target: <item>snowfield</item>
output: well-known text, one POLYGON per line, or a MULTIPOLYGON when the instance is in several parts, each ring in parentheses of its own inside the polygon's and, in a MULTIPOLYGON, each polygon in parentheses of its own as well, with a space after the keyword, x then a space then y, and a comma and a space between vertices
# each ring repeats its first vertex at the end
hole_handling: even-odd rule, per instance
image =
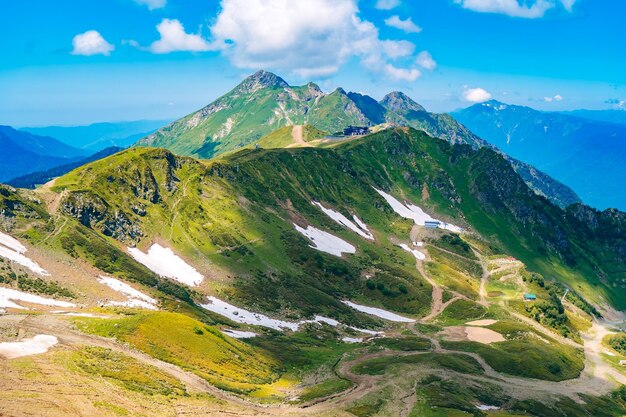
POLYGON ((325 208, 321 203, 314 201, 311 203, 318 207, 329 217, 337 223, 353 231, 358 234, 362 237, 370 240, 374 240, 374 236, 369 231, 366 225, 355 215, 352 216, 356 224, 350 220, 342 214, 329 208, 325 208))
POLYGON ((410 253, 418 260, 425 260, 426 256, 421 252, 417 250, 413 249, 412 249, 407 245, 403 243, 399 245, 402 249, 410 253))
MULTIPOLYGON (((334 327, 342 325, 340 322, 331 318, 316 315, 313 320, 302 320, 298 322, 290 322, 281 320, 273 319, 263 314, 249 311, 232 305, 213 296, 208 296, 209 303, 200 305, 201 307, 239 323, 260 326, 274 329, 280 331, 286 329, 297 331, 303 325, 309 323, 315 323, 319 324, 324 323, 334 327)), ((380 332, 343 325, 344 326, 358 332, 370 335, 379 335, 380 332)), ((229 332, 238 332, 234 330, 229 332)))
POLYGON ((227 335, 233 338, 240 339, 252 338, 257 336, 257 334, 253 332, 236 330, 230 329, 226 329, 222 330, 222 332, 227 335))
POLYGON ((128 251, 135 260, 145 266, 152 271, 161 276, 173 279, 181 283, 191 286, 197 286, 203 281, 204 277, 194 268, 188 264, 182 259, 173 253, 171 249, 163 247, 155 243, 150 248, 147 254, 136 248, 127 248, 128 251))
POLYGON ((57 337, 48 335, 37 335, 32 338, 23 340, 19 342, 8 342, 0 343, 0 355, 8 359, 44 353, 48 351, 48 349, 58 343, 57 337))
POLYGON ((363 342, 363 338, 344 337, 343 337, 341 340, 346 343, 359 343, 363 342))
POLYGON ((209 303, 200 305, 201 307, 213 312, 229 318, 235 322, 245 324, 256 325, 271 328, 280 331, 285 328, 296 331, 300 325, 297 323, 284 321, 280 320, 272 319, 262 314, 249 311, 235 306, 221 300, 213 296, 209 296, 208 299, 209 303))
POLYGON ((19 301, 48 306, 63 307, 63 308, 76 307, 73 303, 62 301, 46 298, 37 295, 31 294, 16 290, 2 287, 0 287, 0 308, 8 308, 27 309, 13 302, 14 301, 19 301))
POLYGON ((397 200, 397 199, 381 190, 374 188, 387 202, 395 212, 403 218, 412 219, 416 225, 424 226, 426 221, 435 221, 440 222, 438 228, 458 233, 463 232, 463 229, 457 226, 433 218, 422 210, 420 207, 412 204, 404 204, 397 200))
POLYGON ((104 276, 100 276, 98 280, 99 282, 124 295, 129 299, 123 302, 115 301, 109 301, 105 304, 108 306, 113 306, 137 308, 143 308, 153 310, 157 310, 157 300, 156 300, 141 292, 135 289, 129 285, 117 279, 104 276))
POLYGON ((415 320, 405 317, 396 314, 382 309, 360 305, 346 300, 343 301, 343 303, 356 310, 365 313, 376 316, 383 319, 390 321, 397 322, 403 322, 407 323, 411 322, 415 322, 415 320))
POLYGON ((45 269, 41 268, 38 264, 27 257, 23 254, 27 251, 27 248, 14 238, 10 236, 0 232, 0 257, 7 259, 25 267, 35 273, 44 276, 48 276, 49 274, 45 269))
POLYGON ((314 245, 309 245, 311 248, 334 255, 335 256, 341 257, 343 253, 355 253, 356 249, 354 246, 343 240, 331 234, 318 229, 310 225, 305 229, 300 227, 294 223, 294 226, 297 231, 309 239, 314 245))
POLYGON ((26 248, 23 244, 22 244, 16 239, 12 237, 1 232, 0 233, 0 245, 3 245, 14 251, 18 253, 25 253, 27 249, 26 248))

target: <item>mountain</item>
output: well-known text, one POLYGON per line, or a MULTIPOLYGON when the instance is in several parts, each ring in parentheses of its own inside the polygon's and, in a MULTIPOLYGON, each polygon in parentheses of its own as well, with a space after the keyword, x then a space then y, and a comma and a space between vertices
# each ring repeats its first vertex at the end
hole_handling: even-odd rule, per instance
POLYGON ((572 188, 586 203, 599 208, 626 208, 626 195, 623 191, 623 185, 626 181, 626 172, 623 168, 626 160, 626 126, 617 124, 589 120, 562 114, 541 112, 528 107, 509 105, 495 101, 490 101, 453 113, 454 117, 469 128, 475 133, 511 156, 533 166, 572 188))
MULTIPOLYGON (((366 95, 345 91, 341 87, 328 94, 323 93, 316 84, 310 83, 300 87, 289 86, 283 79, 274 74, 264 71, 259 71, 246 79, 230 92, 204 108, 177 121, 138 141, 137 146, 163 147, 181 155, 210 158, 256 142, 273 131, 289 125, 309 125, 330 133, 340 132, 349 125, 376 125, 385 123, 409 126, 426 131, 433 136, 445 139, 452 143, 465 143, 477 148, 489 145, 448 115, 430 113, 403 93, 393 92, 384 97, 380 102, 366 95)), ((510 160, 515 169, 534 190, 563 207, 581 201, 574 192, 538 170, 521 162, 510 160)))
POLYGON ((621 338, 601 316, 614 317, 613 309, 625 309, 626 215, 616 210, 598 211, 578 203, 563 210, 530 189, 501 154, 489 148, 450 143, 409 127, 390 128, 368 136, 338 140, 319 138, 320 130, 303 126, 302 143, 288 143, 288 127, 263 139, 286 147, 240 149, 207 161, 176 155, 165 149, 135 147, 80 167, 35 191, 0 186, 0 259, 11 259, 0 263, 0 304, 9 314, 0 315, 2 356, 17 354, 17 344, 38 336, 38 354, 3 361, 4 398, 0 403, 2 414, 21 415, 24 407, 54 415, 75 414, 75 410, 93 410, 93 415, 307 415, 311 416, 482 415, 496 406, 498 415, 618 417, 626 413, 626 398, 620 385, 626 378, 619 367, 621 338), (434 218, 443 221, 436 229, 425 225, 434 218), (537 301, 523 301, 525 294, 535 294, 537 301))
POLYGON ((622 124, 626 124, 626 110, 588 110, 580 109, 582 110, 566 111, 558 112, 563 114, 582 118, 592 120, 610 123, 622 124))
POLYGON ((85 153, 94 153, 109 147, 120 147, 124 148, 130 146, 138 140, 170 122, 170 120, 144 120, 140 121, 96 123, 84 126, 60 126, 38 127, 25 127, 18 130, 34 134, 53 137, 64 143, 77 148, 85 150, 85 153))
POLYGON ((102 150, 86 158, 73 162, 58 166, 42 171, 34 172, 6 181, 6 184, 16 187, 23 188, 34 188, 39 185, 46 183, 54 178, 61 176, 79 167, 122 151, 122 148, 116 147, 110 147, 102 150))
POLYGON ((34 171, 43 170, 79 159, 83 155, 83 151, 64 144, 53 138, 45 136, 40 136, 16 130, 8 126, 0 126, 0 147, 2 151, 0 154, 0 181, 5 181, 20 175, 34 171))

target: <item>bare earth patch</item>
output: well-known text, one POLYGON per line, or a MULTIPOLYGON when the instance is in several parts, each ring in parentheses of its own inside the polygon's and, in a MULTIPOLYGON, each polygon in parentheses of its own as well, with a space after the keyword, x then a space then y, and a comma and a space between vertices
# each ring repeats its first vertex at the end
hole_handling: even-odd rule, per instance
POLYGON ((481 320, 477 320, 465 323, 470 326, 478 326, 482 327, 485 326, 489 326, 498 322, 497 320, 489 319, 485 319, 481 320))
POLYGON ((500 334, 490 329, 475 327, 453 326, 444 329, 440 334, 448 341, 471 341, 488 344, 505 341, 505 338, 500 334))

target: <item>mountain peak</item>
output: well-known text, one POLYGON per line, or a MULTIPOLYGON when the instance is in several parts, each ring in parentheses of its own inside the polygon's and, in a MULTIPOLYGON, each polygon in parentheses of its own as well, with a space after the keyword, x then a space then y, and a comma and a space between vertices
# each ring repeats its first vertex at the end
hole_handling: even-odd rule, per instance
POLYGON ((242 81, 235 89, 237 93, 252 93, 265 88, 283 88, 290 87, 288 83, 280 77, 270 72, 263 70, 259 70, 242 81))
POLYGON ((408 112, 408 111, 425 112, 425 108, 420 105, 404 93, 399 91, 395 91, 386 95, 380 102, 380 104, 389 110, 395 111, 408 112))

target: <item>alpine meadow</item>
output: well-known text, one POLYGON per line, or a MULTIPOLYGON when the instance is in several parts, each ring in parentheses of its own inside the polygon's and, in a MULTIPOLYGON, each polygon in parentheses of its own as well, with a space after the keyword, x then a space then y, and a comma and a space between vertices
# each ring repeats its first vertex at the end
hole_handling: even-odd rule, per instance
POLYGON ((626 157, 626 80, 619 33, 626 5, 593 4, 588 0, 448 0, 437 2, 398 0, 227 0, 216 2, 169 0, 124 0, 85 5, 74 0, 28 1, 0 6, 0 31, 7 40, 0 69, 0 268, 0 416, 52 416, 569 417, 618 417, 626 415, 626 157))

